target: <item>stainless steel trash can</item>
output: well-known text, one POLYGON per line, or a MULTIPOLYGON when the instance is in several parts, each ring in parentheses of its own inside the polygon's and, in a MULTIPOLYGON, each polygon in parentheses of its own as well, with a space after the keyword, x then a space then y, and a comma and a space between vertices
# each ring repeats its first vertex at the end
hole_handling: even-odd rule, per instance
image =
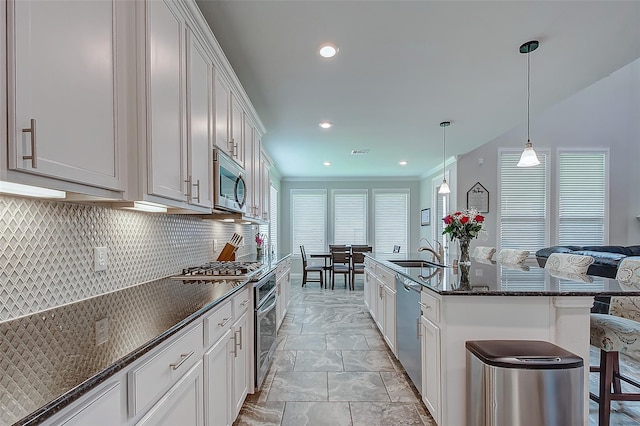
POLYGON ((523 340, 466 341, 467 354, 466 359, 468 380, 467 385, 467 413, 469 426, 582 426, 584 422, 584 372, 583 359, 576 355, 548 342, 523 340))

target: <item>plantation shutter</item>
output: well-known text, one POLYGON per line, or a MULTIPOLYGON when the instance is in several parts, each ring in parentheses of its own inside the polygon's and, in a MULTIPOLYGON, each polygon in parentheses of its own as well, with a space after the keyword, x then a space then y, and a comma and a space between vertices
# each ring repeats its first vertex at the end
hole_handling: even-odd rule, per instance
POLYGON ((605 221, 607 204, 606 199, 606 158, 604 152, 561 152, 559 156, 558 225, 558 245, 602 245, 606 243, 606 236, 605 221))
POLYGON ((392 252, 395 245, 399 245, 401 253, 407 253, 408 237, 408 213, 409 195, 408 191, 378 191, 374 190, 374 230, 375 234, 374 251, 379 253, 392 252))
POLYGON ((363 245, 367 243, 366 233, 367 229, 367 190, 335 190, 333 193, 334 215, 334 244, 357 245, 363 245))
POLYGON ((291 190, 292 222, 292 242, 293 252, 300 257, 300 246, 304 244, 306 253, 321 253, 327 251, 326 236, 327 210, 327 192, 323 189, 315 190, 291 190))
POLYGON ((500 184, 499 209, 500 213, 499 234, 500 248, 508 248, 526 250, 534 254, 538 249, 548 246, 547 211, 548 184, 547 179, 547 153, 537 153, 541 164, 537 166, 524 168, 516 166, 519 160, 520 152, 501 152, 499 162, 500 184))

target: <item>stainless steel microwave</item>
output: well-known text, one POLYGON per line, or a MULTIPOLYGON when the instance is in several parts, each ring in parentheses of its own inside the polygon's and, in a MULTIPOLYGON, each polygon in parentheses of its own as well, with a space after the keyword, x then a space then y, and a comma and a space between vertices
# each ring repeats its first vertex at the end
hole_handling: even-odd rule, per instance
POLYGON ((233 212, 246 213, 246 202, 247 192, 246 183, 244 177, 244 170, 228 156, 218 149, 214 149, 214 208, 221 210, 233 212))

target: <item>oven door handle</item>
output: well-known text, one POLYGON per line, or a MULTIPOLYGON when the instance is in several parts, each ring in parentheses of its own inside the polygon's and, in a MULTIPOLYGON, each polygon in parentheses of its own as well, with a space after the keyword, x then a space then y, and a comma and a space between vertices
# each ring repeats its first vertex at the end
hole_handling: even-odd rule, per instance
POLYGON ((274 293, 274 302, 267 307, 266 308, 262 308, 257 311, 257 315, 258 319, 260 319, 267 315, 266 314, 276 306, 277 302, 277 295, 276 297, 274 293))

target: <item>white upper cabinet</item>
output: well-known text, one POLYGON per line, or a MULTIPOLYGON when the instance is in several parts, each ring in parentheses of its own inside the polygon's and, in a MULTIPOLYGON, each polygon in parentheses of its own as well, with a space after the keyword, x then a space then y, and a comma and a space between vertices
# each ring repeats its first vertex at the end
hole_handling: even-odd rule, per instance
POLYGON ((126 124, 122 118, 126 116, 126 106, 119 95, 125 87, 122 71, 124 63, 118 53, 122 40, 117 34, 124 26, 119 23, 118 16, 131 6, 125 2, 101 0, 97 1, 17 1, 9 0, 7 4, 8 109, 9 169, 117 191, 125 190, 126 124))
POLYGON ((212 162, 212 140, 213 86, 213 65, 202 45, 190 29, 187 34, 188 40, 188 77, 187 81, 188 89, 188 167, 189 175, 187 179, 189 203, 209 208, 213 206, 212 176, 211 172, 212 162))
POLYGON ((233 148, 231 143, 230 126, 230 116, 229 112, 230 106, 231 92, 229 86, 224 80, 222 76, 216 73, 214 92, 215 102, 215 145, 224 152, 231 157, 233 148))
POLYGON ((231 133, 232 137, 231 140, 232 148, 231 153, 232 157, 242 168, 246 168, 245 159, 245 140, 243 136, 244 116, 245 114, 235 94, 232 91, 230 104, 231 106, 231 133))
POLYGON ((146 2, 147 16, 146 50, 145 61, 147 66, 146 79, 146 132, 148 179, 148 193, 179 201, 186 201, 187 159, 186 144, 184 87, 185 65, 184 21, 174 5, 163 0, 146 2))

